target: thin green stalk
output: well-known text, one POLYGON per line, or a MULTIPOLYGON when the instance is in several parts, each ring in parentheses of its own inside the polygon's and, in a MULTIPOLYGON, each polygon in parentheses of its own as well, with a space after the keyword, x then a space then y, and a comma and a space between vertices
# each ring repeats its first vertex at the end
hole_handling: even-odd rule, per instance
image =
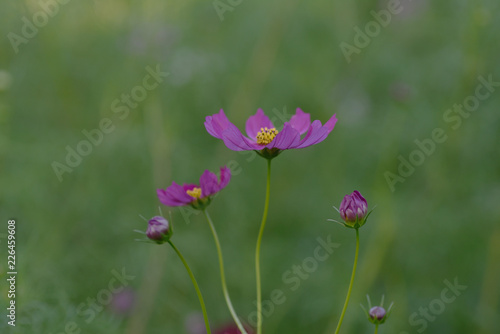
POLYGON ((197 282, 191 270, 186 261, 180 252, 170 240, 168 242, 177 254, 184 265, 191 279, 194 286, 200 302, 204 319, 206 328, 207 334, 211 334, 210 326, 209 324, 208 317, 204 301, 200 290, 197 282))
POLYGON ((350 297, 353 285, 356 270, 358 258, 359 250, 359 231, 360 230, 356 229, 356 247, 355 256, 352 274, 348 291, 344 306, 339 321, 335 334, 338 334, 345 314, 350 297))
POLYGON ((255 259, 256 271, 256 279, 257 301, 257 334, 262 334, 262 303, 261 290, 260 267, 260 251, 262 238, 267 218, 269 206, 270 192, 271 168, 271 161, 269 158, 268 161, 267 184, 266 191, 266 195, 264 211, 257 242, 255 259))
POLYGON ((377 334, 378 332, 378 328, 379 324, 376 324, 375 329, 375 333, 373 334, 377 334))
POLYGON ((212 232, 215 242, 217 250, 220 269, 221 280, 223 292, 228 308, 235 322, 241 333, 247 334, 245 329, 238 317, 235 311, 230 298, 227 287, 225 275, 223 257, 219 240, 218 236, 213 223, 207 211, 203 209, 203 212, 208 222, 212 232))

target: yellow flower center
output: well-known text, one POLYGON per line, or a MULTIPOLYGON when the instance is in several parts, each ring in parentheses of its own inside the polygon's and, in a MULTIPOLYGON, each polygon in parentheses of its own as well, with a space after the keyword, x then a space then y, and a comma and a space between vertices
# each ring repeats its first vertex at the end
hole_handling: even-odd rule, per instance
POLYGON ((200 198, 202 193, 202 189, 198 187, 196 187, 191 190, 187 190, 186 193, 190 196, 196 199, 198 199, 200 198))
POLYGON ((272 142, 278 133, 278 132, 279 131, 274 128, 268 129, 266 126, 265 128, 261 128, 261 131, 257 133, 256 141, 257 139, 257 144, 266 145, 272 142))

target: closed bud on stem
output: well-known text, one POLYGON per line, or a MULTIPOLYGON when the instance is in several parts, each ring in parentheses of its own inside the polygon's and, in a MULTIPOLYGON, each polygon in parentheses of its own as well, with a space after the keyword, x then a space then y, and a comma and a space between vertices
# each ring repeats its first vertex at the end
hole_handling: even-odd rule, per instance
POLYGON ((151 240, 159 244, 166 242, 169 240, 172 234, 172 231, 168 221, 164 217, 160 216, 156 216, 148 221, 148 227, 146 232, 146 236, 151 240))
POLYGON ((368 306, 368 311, 362 304, 361 306, 362 308, 365 312, 369 321, 374 324, 377 325, 382 324, 386 321, 390 314, 393 304, 392 302, 388 309, 387 311, 386 311, 383 306, 384 302, 384 296, 382 296, 382 300, 381 301, 380 306, 376 306, 372 307, 371 302, 371 301, 368 295, 367 294, 368 306))
POLYGON ((369 311, 369 315, 371 319, 380 321, 381 320, 386 316, 386 312, 384 308, 379 306, 374 306, 376 307, 372 307, 369 311))
MULTIPOLYGON (((340 205, 339 209, 337 209, 340 215, 342 220, 341 224, 347 227, 357 229, 365 224, 367 219, 371 212, 372 211, 368 211, 367 202, 365 198, 361 195, 359 191, 355 190, 352 194, 349 194, 344 197, 340 205)), ((330 221, 338 222, 334 220, 330 221)))

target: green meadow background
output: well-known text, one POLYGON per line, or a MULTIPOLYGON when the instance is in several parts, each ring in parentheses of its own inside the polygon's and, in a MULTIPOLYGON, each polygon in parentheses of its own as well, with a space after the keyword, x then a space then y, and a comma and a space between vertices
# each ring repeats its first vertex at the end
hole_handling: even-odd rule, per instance
MULTIPOLYGON (((235 175, 209 208, 221 239, 229 288, 236 310, 247 322, 255 307, 254 250, 264 203, 266 163, 262 158, 232 151, 207 133, 203 124, 206 116, 224 109, 230 120, 243 130, 246 119, 261 107, 279 126, 299 107, 324 123, 336 112, 339 123, 323 143, 304 149, 284 152, 273 161, 270 213, 262 248, 263 299, 268 299, 273 290, 281 290, 286 300, 265 317, 264 333, 333 333, 343 305, 354 259, 355 233, 326 219, 339 217, 333 206, 338 206, 344 195, 358 189, 376 209, 361 231, 360 257, 354 289, 341 333, 372 333, 374 329, 359 306, 369 293, 374 304, 384 295, 387 302, 394 301, 393 313, 378 333, 499 333, 500 297, 500 158, 500 87, 496 86, 470 113, 447 112, 456 104, 463 104, 480 86, 479 76, 499 82, 500 3, 495 0, 454 1, 404 0, 389 22, 346 59, 340 45, 355 45, 356 27, 362 30, 375 18, 371 12, 388 9, 385 1, 233 1, 221 0, 227 9, 219 16, 212 1, 104 0, 59 2, 51 17, 40 12, 51 0, 28 1, 3 0, 0 4, 0 250, 1 333, 53 334, 68 333, 182 334, 200 311, 197 297, 181 262, 169 247, 136 242, 134 229, 145 230, 146 224, 138 215, 148 218, 160 214, 156 190, 175 182, 196 182, 204 170, 218 171, 221 165, 230 164, 235 175), (116 314, 109 303, 98 303, 90 320, 86 301, 105 296, 116 271, 132 276, 126 287, 136 298, 132 309, 125 315, 116 314), (7 325, 7 220, 16 219, 16 328, 7 325), (295 291, 281 276, 313 255, 320 237, 339 244, 331 256, 312 270, 295 291), (103 119, 113 127, 89 153, 58 177, 53 166, 66 165, 67 152, 86 138, 83 132, 98 129, 103 119), (150 67, 170 74, 127 113, 112 103, 142 84, 150 67), (417 140, 428 143, 435 128, 446 137, 428 156, 418 152, 417 140), (420 164, 390 187, 386 176, 399 174, 400 162, 411 158, 420 164), (465 286, 452 302, 444 303, 441 297, 447 281, 465 286), (42 24, 30 38, 22 37, 23 26, 35 16, 42 24)), ((175 226, 174 241, 191 265, 203 291, 213 329, 231 322, 221 291, 216 252, 209 227, 201 214, 162 207, 163 213, 175 226)))

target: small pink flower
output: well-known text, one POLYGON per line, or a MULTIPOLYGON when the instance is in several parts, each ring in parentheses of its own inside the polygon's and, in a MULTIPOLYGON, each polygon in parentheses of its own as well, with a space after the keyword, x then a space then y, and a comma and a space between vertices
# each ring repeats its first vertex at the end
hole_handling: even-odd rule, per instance
POLYGON ((228 167, 225 166, 220 168, 220 181, 215 174, 207 170, 200 177, 199 185, 195 184, 183 184, 182 186, 174 182, 167 189, 158 189, 157 192, 160 202, 165 205, 173 207, 178 206, 192 205, 195 209, 203 209, 209 204, 212 196, 227 186, 231 177, 231 173, 228 167))
POLYGON ((333 115, 324 125, 318 120, 311 122, 310 114, 305 113, 297 107, 296 114, 286 123, 279 132, 275 127, 267 115, 260 108, 256 114, 248 118, 245 128, 247 136, 244 136, 236 126, 229 121, 222 108, 219 113, 206 117, 205 127, 211 136, 223 140, 226 146, 230 149, 236 151, 256 150, 263 156, 270 159, 275 157, 283 150, 303 148, 322 142, 329 134, 333 129, 337 121, 336 115, 333 115))
POLYGON ((128 315, 133 310, 135 303, 136 299, 136 295, 135 291, 130 288, 126 288, 113 295, 113 299, 111 300, 110 307, 113 312, 120 315, 128 315))

